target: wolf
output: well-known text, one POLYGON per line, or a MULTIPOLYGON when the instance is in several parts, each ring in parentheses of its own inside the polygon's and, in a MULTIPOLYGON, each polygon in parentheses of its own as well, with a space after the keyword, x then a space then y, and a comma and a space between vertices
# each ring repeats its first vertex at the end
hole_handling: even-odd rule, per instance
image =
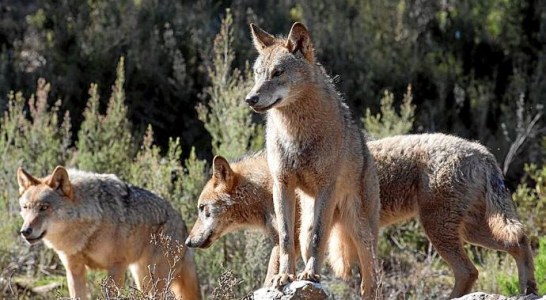
POLYGON ((362 276, 361 293, 364 298, 373 298, 376 288, 376 250, 379 214, 379 184, 373 160, 364 142, 363 133, 354 122, 349 109, 335 87, 331 79, 320 65, 315 62, 314 51, 308 30, 302 23, 294 23, 287 38, 276 38, 251 23, 252 38, 259 55, 254 65, 255 84, 245 99, 254 111, 267 114, 266 133, 266 148, 268 165, 273 179, 273 200, 279 235, 279 253, 280 264, 279 273, 272 278, 273 286, 279 287, 292 280, 295 272, 294 226, 295 222, 295 191, 301 191, 301 201, 306 203, 302 208, 300 243, 305 268, 296 278, 320 282, 320 271, 334 212, 338 211, 340 215, 338 222, 347 222, 344 227, 350 233, 348 243, 352 243, 357 255, 362 276))
POLYGON ((108 275, 118 287, 123 286, 125 271, 129 268, 139 290, 154 296, 159 296, 170 288, 178 299, 200 299, 200 290, 192 250, 178 245, 182 243, 187 235, 187 230, 180 214, 175 211, 169 202, 146 190, 126 183, 114 175, 108 174, 96 174, 57 166, 51 174, 43 178, 36 178, 20 167, 17 172, 20 196, 19 201, 23 223, 20 233, 29 244, 35 244, 43 240, 46 246, 53 249, 59 256, 66 270, 70 298, 87 299, 85 267, 108 270, 108 275))
MULTIPOLYGON (((455 283, 450 298, 459 297, 470 292, 479 274, 464 250, 463 242, 509 253, 515 260, 518 268, 520 291, 526 294, 537 293, 532 254, 529 243, 508 192, 503 183, 502 174, 493 155, 481 144, 445 134, 420 134, 396 136, 368 142, 367 146, 375 160, 380 182, 381 207, 380 216, 380 228, 415 218, 419 219, 427 236, 442 258, 449 264, 455 276, 455 283)), ((224 235, 236 230, 245 228, 261 230, 270 237, 274 244, 264 285, 268 285, 270 278, 278 272, 279 262, 278 228, 274 216, 272 182, 265 151, 229 164, 221 155, 213 160, 213 176, 202 191, 198 203, 200 210, 198 218, 189 235, 187 243, 191 246, 205 248, 224 235)), ((351 276, 351 266, 357 257, 348 233, 343 226, 334 226, 328 238, 328 261, 336 276, 347 279, 351 276)))

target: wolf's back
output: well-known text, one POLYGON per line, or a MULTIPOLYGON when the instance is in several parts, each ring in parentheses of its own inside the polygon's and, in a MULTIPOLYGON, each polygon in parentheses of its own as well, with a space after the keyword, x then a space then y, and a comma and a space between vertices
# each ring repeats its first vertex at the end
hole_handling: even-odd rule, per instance
POLYGON ((174 218, 178 219, 182 222, 180 215, 176 212, 168 201, 145 189, 128 184, 121 180, 116 176, 112 174, 99 174, 70 169, 68 172, 75 191, 75 196, 85 207, 94 208, 100 212, 103 218, 109 219, 115 222, 132 224, 136 224, 140 223, 152 225, 165 223, 169 219, 174 218))

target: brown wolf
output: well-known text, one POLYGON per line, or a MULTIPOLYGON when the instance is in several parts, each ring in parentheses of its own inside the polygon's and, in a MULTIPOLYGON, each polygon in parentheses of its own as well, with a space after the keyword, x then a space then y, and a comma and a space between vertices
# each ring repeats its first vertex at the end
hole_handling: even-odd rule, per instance
POLYGON ((252 38, 259 55, 254 65, 255 85, 245 99, 256 112, 267 112, 266 145, 268 165, 272 174, 273 196, 276 219, 279 226, 279 240, 280 262, 279 273, 273 277, 273 285, 279 287, 291 280, 295 271, 294 225, 295 221, 295 190, 302 191, 302 211, 300 239, 303 259, 306 265, 304 271, 297 275, 298 279, 320 281, 319 275, 334 212, 338 211, 341 217, 337 221, 346 223, 344 227, 349 233, 347 243, 352 243, 357 255, 362 276, 361 293, 363 297, 373 298, 376 289, 375 258, 379 208, 379 187, 375 166, 367 148, 360 128, 353 122, 349 109, 335 88, 330 78, 321 66, 315 63, 314 52, 308 30, 300 23, 294 23, 287 39, 277 39, 251 23, 252 38))
MULTIPOLYGON (((449 264, 455 275, 455 286, 450 297, 458 297, 469 292, 478 274, 462 247, 464 242, 506 252, 513 256, 517 263, 521 293, 537 293, 532 256, 527 238, 517 217, 515 209, 503 182, 501 173, 492 154, 482 145, 444 134, 424 134, 392 137, 366 143, 376 163, 380 180, 381 204, 380 223, 381 227, 416 217, 420 220, 431 242, 440 254, 449 264)), ((199 207, 211 212, 208 216, 200 214, 188 237, 198 247, 208 246, 223 235, 240 228, 254 228, 263 230, 277 243, 277 233, 272 200, 272 180, 267 164, 266 153, 259 153, 230 164, 220 157, 214 159, 214 170, 223 169, 223 176, 214 176, 205 187, 199 199, 199 207)), ((335 226, 329 237, 328 261, 337 276, 347 278, 351 275, 350 267, 356 256, 346 230, 341 226, 335 226)), ((278 244, 272 251, 266 282, 278 270, 278 244)))
POLYGON ((175 244, 182 243, 188 232, 181 217, 167 201, 146 190, 125 183, 113 175, 89 173, 57 166, 51 175, 44 178, 36 178, 19 168, 17 173, 19 183, 21 215, 24 220, 20 234, 32 245, 44 239, 45 244, 57 252, 66 269, 70 298, 87 298, 85 277, 86 267, 107 270, 109 276, 118 287, 123 286, 125 271, 129 267, 139 290, 159 297, 166 289, 165 284, 170 284, 170 289, 180 299, 200 299, 200 291, 195 267, 191 250, 175 244), (157 236, 157 240, 154 244, 151 239, 153 235, 157 236))

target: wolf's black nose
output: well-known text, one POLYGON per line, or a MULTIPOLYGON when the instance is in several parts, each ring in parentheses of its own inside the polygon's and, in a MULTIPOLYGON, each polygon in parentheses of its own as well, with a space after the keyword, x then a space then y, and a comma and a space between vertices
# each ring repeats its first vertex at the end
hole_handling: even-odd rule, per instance
POLYGON ((255 95, 250 97, 249 97, 245 99, 246 102, 250 105, 252 105, 250 106, 257 104, 259 100, 259 96, 255 95))
POLYGON ((23 229, 19 232, 25 237, 27 237, 31 235, 32 233, 32 228, 28 227, 28 228, 23 229))

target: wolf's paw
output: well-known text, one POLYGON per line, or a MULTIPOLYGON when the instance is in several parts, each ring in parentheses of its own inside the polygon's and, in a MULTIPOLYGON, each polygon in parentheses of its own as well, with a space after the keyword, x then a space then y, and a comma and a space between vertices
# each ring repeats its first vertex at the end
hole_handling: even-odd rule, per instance
POLYGON ((300 280, 305 280, 319 283, 320 282, 320 278, 321 276, 312 271, 311 271, 306 270, 299 274, 298 273, 297 279, 300 280))
POLYGON ((270 286, 278 289, 285 285, 294 280, 294 275, 292 274, 284 273, 280 273, 272 277, 270 286))

